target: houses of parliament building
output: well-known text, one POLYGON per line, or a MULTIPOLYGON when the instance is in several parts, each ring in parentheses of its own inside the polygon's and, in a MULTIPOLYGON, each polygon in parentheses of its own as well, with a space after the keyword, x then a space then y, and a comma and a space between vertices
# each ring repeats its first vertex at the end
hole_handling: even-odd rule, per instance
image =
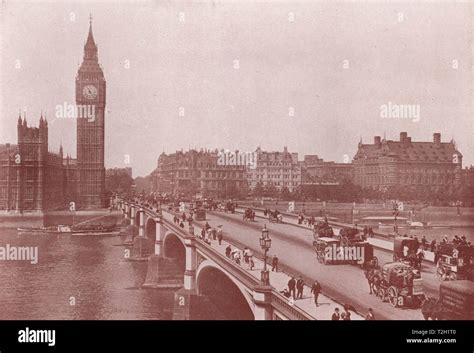
POLYGON ((0 145, 0 211, 38 211, 69 209, 96 209, 105 207, 104 131, 104 118, 106 98, 106 83, 102 69, 98 61, 98 52, 92 32, 92 21, 90 21, 89 32, 84 48, 83 60, 76 77, 76 105, 93 107, 94 119, 90 119, 77 117, 77 160, 63 154, 62 145, 57 153, 50 151, 48 143, 48 123, 41 113, 37 127, 29 126, 26 117, 18 116, 17 127, 18 144, 8 144, 0 145))

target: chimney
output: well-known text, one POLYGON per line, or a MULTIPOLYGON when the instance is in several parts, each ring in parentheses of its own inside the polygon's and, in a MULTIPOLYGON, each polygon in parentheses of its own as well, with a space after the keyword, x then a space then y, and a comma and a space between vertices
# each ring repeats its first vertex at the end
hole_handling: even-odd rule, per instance
POLYGON ((440 144, 441 142, 441 134, 439 133, 434 133, 433 136, 433 142, 436 144, 440 144))
POLYGON ((402 147, 403 147, 406 145, 408 134, 407 136, 407 132, 400 132, 400 142, 402 147))
POLYGON ((409 145, 412 141, 411 142, 411 137, 407 137, 407 140, 406 140, 409 145))
POLYGON ((380 145, 381 141, 381 137, 379 136, 374 136, 374 144, 376 145, 380 145))

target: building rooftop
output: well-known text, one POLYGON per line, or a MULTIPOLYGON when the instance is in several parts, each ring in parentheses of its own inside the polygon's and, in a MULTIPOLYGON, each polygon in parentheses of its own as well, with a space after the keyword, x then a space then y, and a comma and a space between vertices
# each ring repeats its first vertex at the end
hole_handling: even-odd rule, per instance
POLYGON ((381 137, 375 136, 373 144, 367 144, 359 143, 359 148, 354 159, 363 159, 385 157, 394 157, 400 161, 421 161, 444 162, 453 162, 453 155, 457 155, 460 159, 463 155, 457 150, 454 141, 448 142, 441 142, 441 138, 440 134, 434 134, 434 142, 417 142, 411 141, 411 137, 407 137, 406 133, 401 133, 400 141, 386 140, 380 140, 381 137))

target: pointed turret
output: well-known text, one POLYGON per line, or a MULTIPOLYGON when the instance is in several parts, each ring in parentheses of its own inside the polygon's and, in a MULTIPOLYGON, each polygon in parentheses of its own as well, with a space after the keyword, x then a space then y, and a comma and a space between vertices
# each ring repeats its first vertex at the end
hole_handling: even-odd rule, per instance
POLYGON ((90 15, 90 23, 88 36, 84 47, 84 59, 87 60, 96 60, 96 62, 98 58, 97 53, 97 47, 93 36, 92 27, 92 15, 90 15))

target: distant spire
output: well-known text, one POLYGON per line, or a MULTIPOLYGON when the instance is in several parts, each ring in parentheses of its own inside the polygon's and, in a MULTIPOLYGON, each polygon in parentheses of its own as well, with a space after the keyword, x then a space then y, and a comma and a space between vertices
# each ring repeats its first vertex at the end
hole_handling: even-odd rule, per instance
POLYGON ((384 130, 384 138, 383 138, 386 142, 386 132, 384 130))
POLYGON ((92 15, 90 15, 90 23, 88 36, 84 47, 84 58, 87 59, 93 59, 97 60, 97 47, 94 40, 92 29, 92 15))

